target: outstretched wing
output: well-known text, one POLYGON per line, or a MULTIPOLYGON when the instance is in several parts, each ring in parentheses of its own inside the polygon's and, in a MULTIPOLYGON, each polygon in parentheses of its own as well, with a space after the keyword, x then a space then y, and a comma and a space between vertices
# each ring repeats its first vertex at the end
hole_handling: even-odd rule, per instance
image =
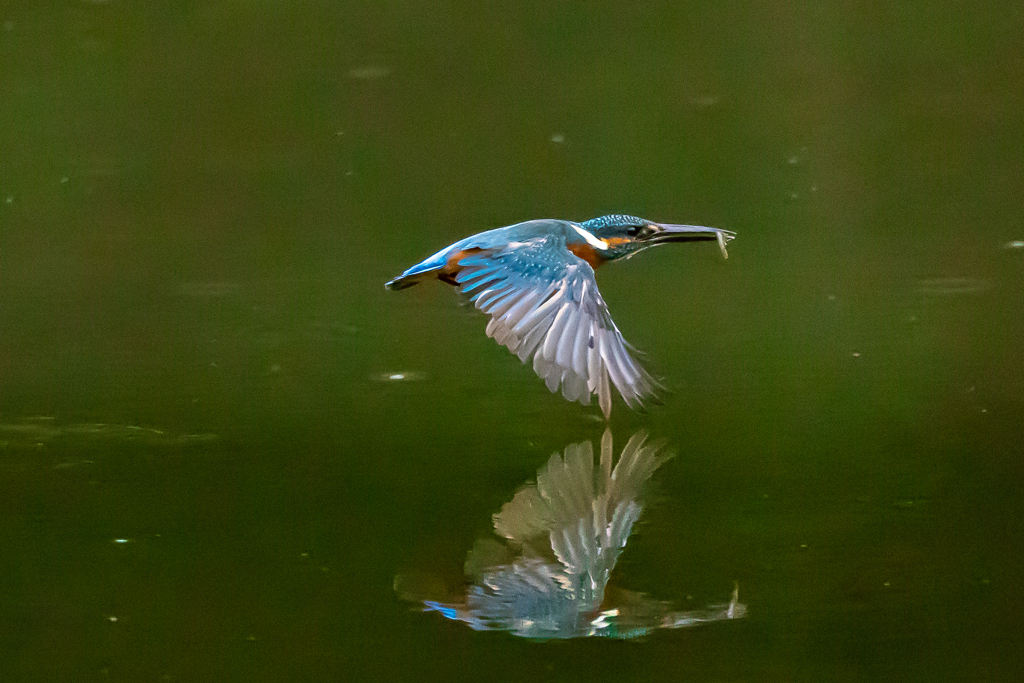
POLYGON ((607 306, 598 290, 593 267, 567 250, 564 236, 546 236, 468 255, 460 260, 456 279, 461 291, 475 307, 492 317, 486 329, 488 335, 517 355, 524 363, 532 357, 533 368, 553 393, 561 386, 563 397, 587 405, 595 393, 606 419, 611 415, 610 385, 614 385, 629 407, 637 408, 663 388, 640 364, 610 317, 607 306))

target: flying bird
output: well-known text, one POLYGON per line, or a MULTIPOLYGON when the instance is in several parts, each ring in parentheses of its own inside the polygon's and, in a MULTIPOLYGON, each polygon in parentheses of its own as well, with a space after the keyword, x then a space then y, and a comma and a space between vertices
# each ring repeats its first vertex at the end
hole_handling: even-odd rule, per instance
POLYGON ((525 362, 532 358, 533 369, 553 393, 560 389, 566 399, 588 405, 595 394, 606 420, 611 416, 612 384, 629 407, 637 409, 664 389, 636 359, 636 349, 627 343, 613 321, 596 284, 595 270, 604 263, 629 258, 647 248, 674 242, 716 241, 727 259, 726 244, 736 233, 710 227, 656 223, 630 215, 608 215, 580 223, 553 219, 533 220, 472 235, 441 250, 384 285, 390 290, 399 290, 435 278, 457 287, 467 302, 491 317, 485 332, 525 362))

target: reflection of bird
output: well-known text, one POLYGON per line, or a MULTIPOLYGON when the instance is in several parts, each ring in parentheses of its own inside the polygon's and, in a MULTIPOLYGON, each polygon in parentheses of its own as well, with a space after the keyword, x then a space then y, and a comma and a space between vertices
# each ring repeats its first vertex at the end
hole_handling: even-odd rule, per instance
POLYGON ((494 529, 506 541, 480 540, 466 558, 465 569, 472 582, 463 596, 439 600, 417 585, 418 576, 399 575, 394 586, 403 598, 420 602, 427 608, 479 630, 506 630, 522 637, 545 639, 601 635, 628 639, 657 628, 679 628, 722 619, 741 618, 747 608, 738 602, 735 591, 731 602, 700 611, 676 612, 668 604, 637 593, 608 587, 609 578, 643 509, 644 491, 656 469, 666 460, 661 443, 645 443, 646 433, 640 432, 628 441, 613 469, 611 433, 605 432, 597 465, 589 441, 568 446, 562 455, 557 453, 538 471, 536 483, 523 488, 494 517, 494 529))
POLYGON ((554 393, 560 384, 565 398, 588 405, 594 393, 606 418, 611 414, 611 383, 630 407, 639 407, 645 399, 652 398, 661 387, 640 364, 612 320, 595 281, 595 269, 603 263, 629 257, 646 248, 673 242, 716 240, 725 256, 725 244, 735 236, 733 232, 700 226, 657 224, 634 216, 611 215, 580 223, 550 219, 536 220, 487 231, 458 241, 409 269, 385 286, 391 290, 403 289, 425 279, 436 278, 458 287, 467 300, 492 318, 485 332, 524 361, 532 356, 534 370, 554 393))

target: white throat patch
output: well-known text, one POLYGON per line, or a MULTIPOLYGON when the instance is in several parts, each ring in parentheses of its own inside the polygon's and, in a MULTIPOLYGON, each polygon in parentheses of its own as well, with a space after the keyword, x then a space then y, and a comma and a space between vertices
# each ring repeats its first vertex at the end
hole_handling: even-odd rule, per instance
POLYGON ((596 249, 602 250, 606 250, 609 248, 607 243, 597 237, 585 229, 575 224, 572 224, 573 229, 583 237, 586 242, 596 249))

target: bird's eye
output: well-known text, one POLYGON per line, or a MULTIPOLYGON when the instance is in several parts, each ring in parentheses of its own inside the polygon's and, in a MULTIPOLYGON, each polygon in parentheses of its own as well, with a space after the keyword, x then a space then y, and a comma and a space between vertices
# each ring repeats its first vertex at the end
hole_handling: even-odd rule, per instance
POLYGON ((626 233, 630 236, 635 236, 639 234, 640 230, 639 226, 631 226, 627 228, 626 233))

